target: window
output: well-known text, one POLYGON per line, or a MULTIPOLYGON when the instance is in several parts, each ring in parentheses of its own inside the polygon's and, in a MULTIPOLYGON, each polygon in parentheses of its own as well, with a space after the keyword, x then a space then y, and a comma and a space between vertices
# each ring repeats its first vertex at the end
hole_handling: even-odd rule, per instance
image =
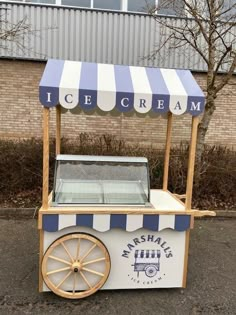
POLYGON ((117 10, 121 10, 121 4, 119 0, 109 0, 111 1, 103 0, 94 0, 93 3, 94 3, 93 6, 95 8, 104 9, 117 10))
POLYGON ((166 15, 181 16, 184 10, 184 3, 180 0, 159 0, 158 3, 158 14, 166 15))
POLYGON ((127 11, 140 12, 148 12, 149 9, 152 8, 156 7, 157 3, 157 1, 155 0, 128 0, 128 4, 127 11))
MULTIPOLYGON (((233 22, 235 22, 236 18, 236 5, 235 0, 218 0, 213 3, 216 8, 218 9, 217 12, 218 16, 217 20, 222 20, 233 22)), ((202 17, 209 19, 209 14, 210 16, 208 5, 207 7, 207 2, 204 0, 199 0, 197 4, 197 10, 202 17)), ((187 16, 191 18, 191 14, 187 13, 187 16)), ((191 4, 193 5, 192 1, 191 4)))
POLYGON ((61 5, 71 6, 82 7, 90 7, 91 5, 91 0, 61 0, 61 5))
POLYGON ((35 3, 50 4, 56 4, 56 0, 25 0, 25 2, 35 3))

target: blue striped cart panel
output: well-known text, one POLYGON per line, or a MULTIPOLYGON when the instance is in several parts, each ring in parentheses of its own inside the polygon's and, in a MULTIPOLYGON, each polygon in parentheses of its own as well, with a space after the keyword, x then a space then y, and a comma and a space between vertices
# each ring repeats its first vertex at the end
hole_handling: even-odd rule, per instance
POLYGON ((76 226, 87 227, 96 230, 100 232, 105 232, 112 229, 121 229, 125 231, 130 232, 137 230, 141 228, 146 229, 152 231, 160 231, 164 229, 169 228, 178 231, 185 231, 189 229, 191 220, 191 215, 177 215, 157 215, 153 214, 147 215, 138 215, 116 214, 62 214, 64 215, 56 214, 44 214, 42 222, 43 230, 50 232, 54 232, 72 226, 76 226))
POLYGON ((178 231, 183 231, 187 230, 190 226, 191 216, 189 215, 175 215, 175 224, 174 229, 178 231))

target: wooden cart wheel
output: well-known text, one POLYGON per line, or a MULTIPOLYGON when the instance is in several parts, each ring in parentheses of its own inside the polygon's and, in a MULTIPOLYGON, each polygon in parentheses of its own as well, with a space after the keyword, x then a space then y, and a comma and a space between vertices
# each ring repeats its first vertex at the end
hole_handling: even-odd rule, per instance
POLYGON ((103 286, 107 279, 110 271, 110 259, 108 251, 102 242, 96 238, 87 234, 77 233, 63 236, 50 245, 45 254, 42 261, 42 273, 43 279, 50 290, 56 294, 63 297, 73 299, 84 298, 94 293, 103 286))

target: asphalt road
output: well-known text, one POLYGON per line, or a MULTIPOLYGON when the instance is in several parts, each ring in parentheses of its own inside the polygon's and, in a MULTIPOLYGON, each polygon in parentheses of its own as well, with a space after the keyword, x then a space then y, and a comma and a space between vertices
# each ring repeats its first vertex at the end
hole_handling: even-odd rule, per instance
POLYGON ((194 229, 191 233, 189 261, 188 284, 186 289, 121 290, 117 291, 101 291, 85 299, 74 301, 62 299, 51 293, 38 294, 38 249, 39 245, 37 232, 36 221, 32 219, 24 220, 8 220, 0 219, 0 314, 44 314, 70 315, 79 314, 92 315, 109 314, 166 314, 171 315, 177 314, 181 315, 216 314, 236 314, 236 219, 222 220, 216 219, 196 221, 194 229))

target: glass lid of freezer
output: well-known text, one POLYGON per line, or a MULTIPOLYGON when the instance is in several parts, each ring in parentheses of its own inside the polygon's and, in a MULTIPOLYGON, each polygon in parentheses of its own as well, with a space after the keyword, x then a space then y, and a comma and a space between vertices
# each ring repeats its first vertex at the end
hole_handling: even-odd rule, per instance
POLYGON ((150 193, 148 163, 146 158, 124 157, 100 156, 61 155, 58 155, 56 161, 53 194, 53 203, 57 205, 73 204, 84 205, 88 204, 99 205, 113 204, 114 205, 144 205, 149 202, 150 193))

